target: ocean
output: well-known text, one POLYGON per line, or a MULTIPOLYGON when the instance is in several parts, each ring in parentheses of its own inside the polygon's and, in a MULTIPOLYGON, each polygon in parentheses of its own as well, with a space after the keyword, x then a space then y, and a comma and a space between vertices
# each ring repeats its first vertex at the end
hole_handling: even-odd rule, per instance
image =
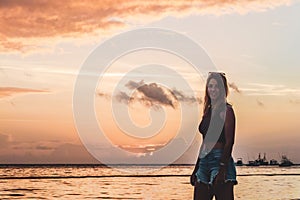
MULTIPOLYGON (((193 166, 185 165, 168 166, 163 168, 155 169, 151 166, 117 166, 113 168, 104 166, 90 165, 25 165, 8 166, 2 165, 0 168, 0 199, 105 199, 123 199, 168 200, 187 200, 193 198, 193 188, 189 183, 189 176, 193 170, 193 166)), ((238 166, 237 171, 238 175, 237 179, 239 183, 235 187, 235 199, 250 200, 300 200, 300 166, 285 167, 271 166, 262 166, 256 167, 238 166)))

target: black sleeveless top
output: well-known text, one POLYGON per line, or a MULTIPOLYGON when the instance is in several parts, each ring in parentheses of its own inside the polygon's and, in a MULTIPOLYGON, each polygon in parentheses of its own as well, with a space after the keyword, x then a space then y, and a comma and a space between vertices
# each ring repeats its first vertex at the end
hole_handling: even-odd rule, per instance
POLYGON ((212 112, 210 106, 207 112, 203 114, 201 123, 200 123, 198 128, 200 133, 203 135, 203 139, 204 139, 208 136, 207 140, 205 141, 212 142, 217 142, 224 143, 226 142, 225 133, 225 120, 221 118, 220 113, 223 112, 226 114, 225 109, 232 109, 232 107, 230 104, 226 103, 226 107, 225 105, 220 105, 215 111, 214 116, 211 116, 212 112), (212 122, 211 124, 209 123, 212 122))

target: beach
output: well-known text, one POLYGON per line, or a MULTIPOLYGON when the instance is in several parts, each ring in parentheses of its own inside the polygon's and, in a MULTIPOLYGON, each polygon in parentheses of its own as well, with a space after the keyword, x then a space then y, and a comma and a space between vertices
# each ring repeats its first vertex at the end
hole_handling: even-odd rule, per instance
MULTIPOLYGON (((193 188, 189 183, 189 174, 193 171, 193 166, 182 165, 170 166, 159 169, 153 170, 151 166, 119 166, 119 170, 103 166, 67 166, 36 166, 2 166, 0 169, 0 199, 158 199, 192 199, 193 195, 193 188)), ((300 199, 300 166, 296 166, 285 168, 275 166, 257 167, 237 166, 238 178, 238 184, 235 188, 235 198, 239 199, 286 200, 296 200, 300 199)))

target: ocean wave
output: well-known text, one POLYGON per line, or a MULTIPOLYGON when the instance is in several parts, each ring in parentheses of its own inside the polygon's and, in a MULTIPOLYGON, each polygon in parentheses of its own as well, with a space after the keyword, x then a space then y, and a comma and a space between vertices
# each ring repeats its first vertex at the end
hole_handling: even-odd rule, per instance
MULTIPOLYGON (((128 178, 144 178, 151 177, 149 178, 158 177, 188 177, 191 175, 189 174, 171 174, 163 175, 165 174, 151 175, 143 175, 138 174, 140 175, 99 175, 101 176, 95 175, 75 176, 6 176, 0 177, 0 180, 11 179, 69 179, 88 178, 114 178, 118 177, 123 178, 121 177, 128 178)), ((277 174, 239 174, 236 176, 300 176, 300 174, 298 173, 285 173, 280 174, 276 173, 277 174)))

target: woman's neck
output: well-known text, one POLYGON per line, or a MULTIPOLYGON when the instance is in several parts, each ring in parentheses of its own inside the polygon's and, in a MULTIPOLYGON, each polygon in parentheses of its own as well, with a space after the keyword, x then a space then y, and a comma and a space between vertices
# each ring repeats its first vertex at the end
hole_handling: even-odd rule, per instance
POLYGON ((215 101, 211 101, 211 108, 214 110, 215 109, 220 105, 225 102, 224 100, 220 99, 219 99, 215 101))

